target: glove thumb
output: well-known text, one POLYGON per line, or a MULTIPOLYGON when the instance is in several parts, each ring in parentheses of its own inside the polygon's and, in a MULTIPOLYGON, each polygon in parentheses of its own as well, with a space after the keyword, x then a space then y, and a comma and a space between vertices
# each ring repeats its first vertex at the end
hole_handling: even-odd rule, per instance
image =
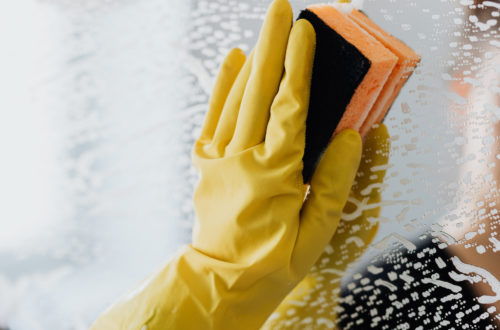
POLYGON ((332 237, 338 225, 352 185, 360 163, 362 151, 362 143, 360 135, 354 130, 348 129, 338 134, 332 141, 323 155, 311 181, 310 193, 302 208, 299 230, 292 257, 292 265, 299 274, 305 275, 317 260, 332 237))

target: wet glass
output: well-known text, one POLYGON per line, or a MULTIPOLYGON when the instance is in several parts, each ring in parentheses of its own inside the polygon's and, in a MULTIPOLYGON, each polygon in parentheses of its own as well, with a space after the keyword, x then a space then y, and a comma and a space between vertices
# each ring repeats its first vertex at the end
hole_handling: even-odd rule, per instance
MULTIPOLYGON (((104 308, 165 262, 180 246, 189 242, 194 213, 190 198, 197 178, 190 164, 190 149, 199 132, 218 65, 230 49, 238 46, 248 53, 254 44, 269 1, 49 0, 22 0, 0 3, 0 91, 0 151, 0 329, 86 329, 104 308)), ((352 199, 339 229, 350 234, 331 244, 310 274, 313 279, 305 293, 274 314, 271 328, 312 329, 497 329, 500 324, 500 217, 498 213, 500 169, 500 5, 498 1, 460 0, 364 0, 364 11, 373 21, 414 49, 423 58, 385 118, 392 142, 390 159, 384 183, 377 188, 383 197, 378 205, 367 205, 352 199), (365 210, 380 206, 380 217, 351 221, 357 209, 365 210), (358 236, 371 234, 368 244, 358 236)), ((314 1, 292 0, 295 14, 314 1)))

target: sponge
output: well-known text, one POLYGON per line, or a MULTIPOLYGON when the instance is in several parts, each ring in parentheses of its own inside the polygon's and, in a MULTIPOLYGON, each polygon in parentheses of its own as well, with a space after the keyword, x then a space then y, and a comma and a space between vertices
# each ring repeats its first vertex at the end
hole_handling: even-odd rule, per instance
POLYGON ((397 62, 398 58, 371 35, 364 30, 357 24, 333 6, 329 5, 315 5, 307 8, 320 18, 331 28, 341 35, 346 41, 357 48, 370 62, 370 67, 361 83, 355 91, 335 132, 337 133, 347 128, 360 129, 370 110, 374 104, 379 94, 397 62))
POLYGON ((316 35, 316 47, 311 84, 310 102, 306 124, 306 146, 303 158, 304 164, 303 173, 304 182, 309 182, 322 153, 327 146, 336 128, 340 122, 356 90, 366 75, 371 65, 369 59, 362 54, 356 47, 345 40, 342 36, 332 29, 312 11, 305 10, 299 15, 299 19, 307 19, 315 29, 316 35))
POLYGON ((304 166, 303 173, 304 182, 309 182, 322 153, 333 135, 347 128, 357 129, 363 137, 373 125, 381 121, 413 69, 420 59, 411 49, 376 25, 365 15, 351 6, 322 4, 310 6, 299 15, 299 19, 307 19, 316 31, 316 48, 311 87, 310 103, 306 125, 306 146, 303 159, 304 166))

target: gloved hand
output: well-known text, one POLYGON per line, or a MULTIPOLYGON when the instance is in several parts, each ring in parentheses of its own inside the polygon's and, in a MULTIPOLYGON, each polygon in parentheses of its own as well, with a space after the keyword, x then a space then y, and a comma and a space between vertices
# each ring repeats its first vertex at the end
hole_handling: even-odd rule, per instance
POLYGON ((380 124, 378 128, 372 129, 367 135, 364 140, 362 160, 339 226, 329 244, 309 273, 282 302, 264 325, 263 330, 280 329, 316 330, 336 328, 337 313, 342 310, 338 307, 341 280, 346 270, 361 256, 372 241, 378 230, 378 218, 380 213, 381 197, 380 189, 383 185, 390 152, 390 139, 387 129, 384 124, 380 124))
POLYGON ((306 188, 301 174, 305 140, 305 127, 315 46, 315 31, 307 21, 298 20, 291 30, 293 15, 288 0, 275 0, 269 10, 255 49, 247 61, 241 51, 233 50, 225 60, 215 86, 208 114, 199 139, 194 146, 193 162, 200 174, 200 180, 194 195, 194 204, 197 217, 193 234, 193 242, 131 294, 107 310, 97 321, 93 329, 258 329, 287 294, 309 271, 331 238, 338 224, 361 158, 361 139, 357 132, 349 130, 340 133, 328 147, 311 181, 310 194, 304 203, 306 188))

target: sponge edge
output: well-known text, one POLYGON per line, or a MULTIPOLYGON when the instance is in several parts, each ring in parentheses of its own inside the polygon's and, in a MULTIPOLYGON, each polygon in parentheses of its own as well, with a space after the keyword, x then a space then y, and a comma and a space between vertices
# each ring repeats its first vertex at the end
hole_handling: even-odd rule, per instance
POLYGON ((306 9, 299 14, 299 19, 307 19, 314 28, 316 33, 316 47, 311 84, 311 91, 309 109, 306 125, 306 146, 303 158, 303 176, 304 182, 309 182, 320 158, 322 153, 326 148, 348 105, 356 89, 360 85, 371 66, 370 62, 355 46, 348 42, 339 34, 323 22, 315 13, 306 9))
POLYGON ((332 6, 328 5, 312 5, 307 8, 314 13, 348 42, 358 49, 362 54, 370 60, 371 66, 363 80, 355 92, 335 132, 335 134, 347 128, 360 129, 364 121, 367 117, 379 94, 397 62, 398 58, 378 41, 357 24, 332 6))

